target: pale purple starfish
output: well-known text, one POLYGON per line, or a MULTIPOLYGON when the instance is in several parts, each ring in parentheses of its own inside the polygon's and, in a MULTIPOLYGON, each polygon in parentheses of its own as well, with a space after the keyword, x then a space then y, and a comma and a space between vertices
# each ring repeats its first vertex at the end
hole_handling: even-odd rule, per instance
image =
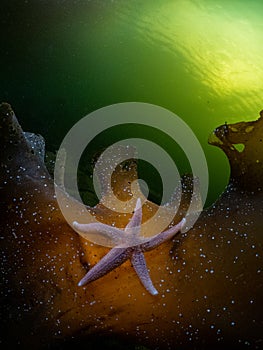
POLYGON ((109 237, 112 241, 116 243, 116 246, 109 251, 95 266, 90 269, 86 275, 78 283, 79 287, 98 279, 122 264, 127 260, 130 259, 133 267, 143 285, 150 294, 155 295, 159 293, 154 287, 148 272, 143 252, 151 250, 155 248, 164 242, 170 239, 179 231, 185 223, 185 219, 184 218, 176 225, 167 230, 155 235, 150 238, 143 238, 139 236, 141 228, 142 214, 142 208, 140 199, 138 199, 136 205, 134 213, 124 230, 119 229, 105 224, 100 223, 80 224, 75 221, 73 223, 74 228, 83 234, 87 233, 95 232, 101 235, 109 237))

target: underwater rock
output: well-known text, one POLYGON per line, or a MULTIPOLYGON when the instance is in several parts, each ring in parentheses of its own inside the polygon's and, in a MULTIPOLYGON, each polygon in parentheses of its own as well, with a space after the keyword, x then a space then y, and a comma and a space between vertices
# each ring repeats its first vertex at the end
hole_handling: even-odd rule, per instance
POLYGON ((263 111, 261 111, 258 120, 250 122, 241 122, 230 125, 226 124, 216 128, 209 140, 210 144, 220 147, 226 154, 229 160, 231 168, 230 182, 239 187, 244 189, 258 192, 262 191, 263 165, 263 111))
POLYGON ((40 157, 40 158, 44 163, 45 151, 45 141, 43 137, 41 135, 32 133, 30 132, 24 132, 25 137, 26 139, 29 143, 33 152, 40 157))
MULTIPOLYGON (((32 348, 63 348, 67 345, 100 345, 103 337, 114 337, 127 347, 137 343, 152 348, 174 349, 247 348, 261 349, 263 345, 262 329, 263 325, 262 306, 263 281, 262 234, 263 215, 262 176, 262 138, 263 132, 262 117, 256 122, 233 124, 217 128, 210 142, 219 146, 227 153, 231 167, 231 179, 225 191, 213 206, 203 211, 193 228, 151 251, 144 253, 152 280, 160 293, 153 297, 143 289, 128 261, 102 278, 84 287, 78 287, 78 283, 90 267, 94 265, 108 252, 109 248, 98 246, 82 238, 68 225, 60 211, 55 196, 53 181, 43 163, 32 150, 9 104, 0 104, 0 142, 2 151, 0 156, 1 266, 1 342, 3 347, 8 348, 13 345, 32 348), (239 148, 235 144, 243 144, 243 151, 239 148)), ((127 225, 130 216, 109 211, 101 204, 88 209, 104 223, 122 228, 127 225)), ((136 166, 115 173, 115 193, 123 195, 122 189, 128 189, 130 180, 136 177, 136 166)), ((183 201, 178 214, 174 219, 174 225, 183 216, 189 203, 189 190, 185 184, 183 201)), ((143 220, 147 220, 158 207, 153 203, 147 201, 143 207, 143 220)), ((73 217, 81 216, 81 209, 78 203, 65 196, 73 217)))

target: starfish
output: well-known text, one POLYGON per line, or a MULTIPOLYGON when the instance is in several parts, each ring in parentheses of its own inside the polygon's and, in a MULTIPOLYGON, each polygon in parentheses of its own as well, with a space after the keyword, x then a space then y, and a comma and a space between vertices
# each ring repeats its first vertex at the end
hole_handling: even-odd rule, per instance
POLYGON ((172 238, 177 232, 181 230, 186 220, 184 218, 176 225, 167 230, 157 234, 150 238, 143 238, 139 236, 141 228, 142 212, 141 200, 138 198, 134 212, 132 217, 124 230, 120 229, 101 223, 80 224, 74 220, 73 227, 82 234, 86 234, 95 232, 101 235, 109 237, 116 244, 96 265, 91 268, 78 284, 78 286, 82 286, 100 278, 125 262, 126 260, 130 259, 133 267, 139 278, 142 284, 150 294, 157 296, 158 292, 151 281, 143 253, 152 250, 164 242, 172 238))

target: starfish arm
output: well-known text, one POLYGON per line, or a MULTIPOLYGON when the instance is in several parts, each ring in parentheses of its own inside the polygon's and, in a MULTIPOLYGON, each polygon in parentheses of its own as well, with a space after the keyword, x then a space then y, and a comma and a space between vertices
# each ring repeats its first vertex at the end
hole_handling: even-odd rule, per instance
POLYGON ((153 284, 149 275, 149 274, 145 260, 143 253, 139 250, 135 250, 133 254, 132 255, 131 260, 133 267, 137 274, 141 282, 148 292, 153 295, 157 295, 159 293, 158 292, 153 285, 153 284))
POLYGON ((121 248, 114 248, 109 251, 109 253, 104 256, 97 264, 90 269, 86 275, 82 278, 78 284, 78 286, 82 286, 100 278, 114 269, 119 266, 130 257, 130 253, 129 249, 121 248))
POLYGON ((170 239, 177 233, 181 230, 186 221, 186 220, 184 217, 178 224, 165 231, 162 232, 156 235, 151 238, 146 242, 141 245, 142 251, 146 251, 151 250, 158 246, 164 242, 170 239))
POLYGON ((132 217, 129 222, 125 228, 125 233, 130 233, 135 237, 139 235, 141 227, 142 215, 142 209, 141 202, 140 198, 138 198, 136 204, 133 216, 132 217))
POLYGON ((113 245, 117 245, 122 243, 123 241, 124 235, 124 231, 115 227, 101 223, 97 223, 81 224, 75 221, 73 223, 73 227, 82 234, 88 235, 87 236, 87 238, 95 234, 96 235, 101 236, 102 239, 105 239, 105 242, 108 241, 113 245))

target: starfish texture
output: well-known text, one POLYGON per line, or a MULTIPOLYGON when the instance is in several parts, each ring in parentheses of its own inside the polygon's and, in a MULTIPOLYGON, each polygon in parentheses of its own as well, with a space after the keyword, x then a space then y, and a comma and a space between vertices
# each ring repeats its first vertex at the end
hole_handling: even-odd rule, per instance
POLYGON ((148 292, 153 295, 157 295, 158 293, 151 280, 146 264, 143 252, 151 250, 155 248, 164 242, 172 238, 176 233, 180 231, 185 223, 185 217, 176 225, 167 230, 157 234, 150 238, 143 238, 139 237, 141 228, 142 212, 141 200, 140 197, 137 201, 133 216, 132 217, 124 230, 119 229, 105 224, 100 223, 80 224, 74 220, 73 224, 74 228, 83 234, 93 233, 95 232, 103 236, 109 237, 112 241, 116 243, 115 247, 110 250, 95 266, 90 269, 86 275, 78 283, 79 287, 98 279, 122 264, 127 260, 130 259, 133 267, 137 274, 141 282, 148 292))

